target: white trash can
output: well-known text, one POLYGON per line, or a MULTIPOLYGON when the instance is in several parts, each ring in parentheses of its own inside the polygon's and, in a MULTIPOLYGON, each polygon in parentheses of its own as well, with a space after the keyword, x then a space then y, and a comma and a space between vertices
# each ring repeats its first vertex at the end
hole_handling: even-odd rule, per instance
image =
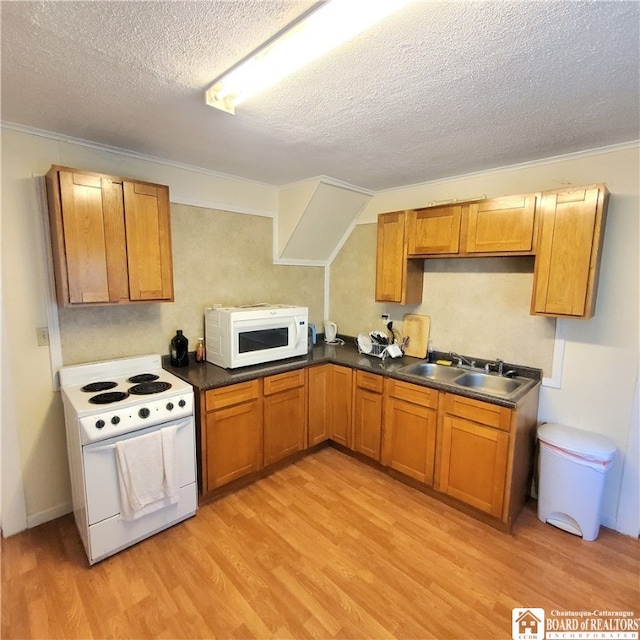
POLYGON ((560 424, 549 423, 539 426, 537 435, 540 445, 538 483, 538 519, 590 541, 595 540, 599 533, 601 503, 606 474, 616 453, 616 446, 605 436, 560 424))

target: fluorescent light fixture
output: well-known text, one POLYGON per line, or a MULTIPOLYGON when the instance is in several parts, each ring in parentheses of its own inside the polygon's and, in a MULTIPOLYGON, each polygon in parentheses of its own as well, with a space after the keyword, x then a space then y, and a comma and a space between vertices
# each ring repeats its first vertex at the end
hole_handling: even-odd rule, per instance
POLYGON ((213 82, 206 92, 206 101, 208 105, 233 114, 237 105, 268 87, 383 19, 407 4, 411 0, 330 0, 313 9, 299 20, 290 25, 213 82))

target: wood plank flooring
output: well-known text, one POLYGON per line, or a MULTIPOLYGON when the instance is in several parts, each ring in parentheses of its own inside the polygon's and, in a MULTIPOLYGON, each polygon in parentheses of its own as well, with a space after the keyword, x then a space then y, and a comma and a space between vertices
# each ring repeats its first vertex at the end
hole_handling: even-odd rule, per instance
POLYGON ((592 609, 629 610, 640 616, 638 541, 603 528, 596 542, 587 542, 538 521, 531 503, 517 520, 512 536, 495 530, 331 448, 323 449, 256 483, 201 508, 197 516, 89 568, 72 516, 67 516, 2 541, 2 639, 33 638, 345 638, 488 639, 511 638, 511 608, 522 607, 580 611, 592 609))

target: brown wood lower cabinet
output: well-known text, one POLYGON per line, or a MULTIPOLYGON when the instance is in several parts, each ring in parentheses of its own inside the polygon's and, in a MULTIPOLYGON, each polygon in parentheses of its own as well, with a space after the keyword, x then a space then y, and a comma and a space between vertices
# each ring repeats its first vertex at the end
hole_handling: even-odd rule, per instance
POLYGON ((207 493, 223 485, 260 469, 262 458, 262 412, 260 400, 260 380, 254 380, 204 392, 205 408, 204 431, 202 435, 202 470, 203 493, 207 493))
POLYGON ((212 499, 225 484, 257 472, 266 467, 325 441, 331 441, 365 455, 400 474, 415 487, 417 481, 443 500, 449 495, 461 508, 463 503, 509 527, 526 501, 531 480, 539 388, 534 388, 512 408, 449 393, 333 363, 314 366, 203 392, 200 397, 200 474, 203 499, 212 499))
POLYGON ((309 367, 308 372, 307 388, 308 402, 308 446, 312 447, 330 438, 330 408, 331 364, 309 367))
POLYGON ((353 369, 333 364, 326 364, 309 368, 308 373, 308 443, 310 447, 330 439, 348 448, 352 448, 352 415, 353 369))
POLYGON ((330 372, 330 391, 328 400, 329 404, 330 438, 345 447, 352 448, 352 403, 353 381, 353 370, 350 368, 332 364, 330 372))
POLYGON ((519 408, 512 409, 448 393, 444 395, 441 410, 441 419, 438 490, 496 518, 509 525, 522 506, 527 496, 531 479, 538 397, 537 390, 523 399, 519 408))
POLYGON ((509 434, 468 420, 446 415, 444 419, 440 482, 440 490, 496 517, 500 517, 502 513, 506 475, 509 434))
POLYGON ((356 374, 353 415, 354 427, 354 434, 353 449, 380 462, 383 410, 383 377, 378 375, 358 370, 356 374))
POLYGON ((264 378, 264 398, 263 402, 264 418, 264 466, 274 463, 305 448, 306 404, 305 369, 298 370, 264 378))
POLYGON ((439 391, 391 379, 386 379, 385 387, 384 441, 382 455, 382 463, 408 476, 428 485, 433 485, 438 398, 439 391))

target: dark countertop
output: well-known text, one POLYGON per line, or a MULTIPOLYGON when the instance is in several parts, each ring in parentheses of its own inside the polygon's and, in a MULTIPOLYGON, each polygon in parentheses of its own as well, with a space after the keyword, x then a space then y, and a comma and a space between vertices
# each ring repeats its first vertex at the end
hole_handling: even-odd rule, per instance
MULTIPOLYGON (((519 400, 541 383, 542 370, 506 363, 504 368, 515 369, 518 377, 527 378, 531 381, 523 385, 514 396, 507 398, 444 382, 431 380, 418 376, 403 373, 399 370, 411 364, 425 362, 425 360, 407 356, 395 359, 387 358, 384 364, 380 358, 359 353, 353 339, 345 337, 345 345, 329 345, 321 342, 307 355, 274 362, 231 370, 207 363, 196 363, 192 353, 190 353, 190 364, 186 367, 174 367, 170 365, 169 356, 163 356, 163 368, 192 385, 199 392, 299 369, 314 365, 332 363, 441 390, 511 408, 516 408, 519 400)), ((435 352, 437 358, 446 357, 446 353, 435 352)), ((482 367, 485 361, 478 361, 478 366, 482 367)))

